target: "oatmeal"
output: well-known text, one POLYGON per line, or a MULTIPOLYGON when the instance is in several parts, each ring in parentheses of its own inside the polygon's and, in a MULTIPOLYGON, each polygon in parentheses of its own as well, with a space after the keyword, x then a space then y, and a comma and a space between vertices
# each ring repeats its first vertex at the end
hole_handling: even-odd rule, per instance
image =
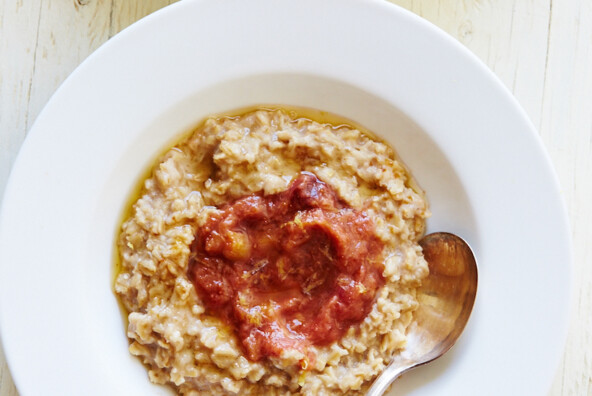
POLYGON ((425 199, 387 145, 345 124, 336 127, 289 115, 284 110, 258 110, 239 116, 208 119, 193 133, 159 158, 119 236, 121 267, 114 289, 128 313, 130 351, 146 364, 151 382, 171 385, 182 395, 222 394, 271 395, 336 395, 361 393, 405 345, 405 333, 417 305, 415 291, 429 270, 417 242, 422 235, 428 211, 425 199))

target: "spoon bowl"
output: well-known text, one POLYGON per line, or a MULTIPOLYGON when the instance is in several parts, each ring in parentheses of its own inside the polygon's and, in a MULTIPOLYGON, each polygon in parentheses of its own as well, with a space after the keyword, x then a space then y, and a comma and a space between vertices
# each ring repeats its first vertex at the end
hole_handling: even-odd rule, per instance
POLYGON ((407 371, 432 361, 446 353, 455 343, 463 331, 471 313, 476 296, 478 280, 476 259, 470 247, 462 238, 450 233, 440 232, 427 235, 420 240, 424 256, 429 265, 430 273, 423 281, 417 293, 418 307, 414 314, 414 319, 407 332, 407 346, 393 360, 376 380, 368 391, 366 396, 378 396, 383 394, 394 380, 407 371))

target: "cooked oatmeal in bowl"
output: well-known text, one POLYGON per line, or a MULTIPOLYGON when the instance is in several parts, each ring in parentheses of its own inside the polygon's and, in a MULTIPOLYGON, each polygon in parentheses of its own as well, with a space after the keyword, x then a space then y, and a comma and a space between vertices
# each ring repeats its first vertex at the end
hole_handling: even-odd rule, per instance
POLYGON ((166 152, 155 165, 117 238, 121 264, 115 282, 115 291, 128 315, 129 350, 146 365, 151 382, 171 385, 179 394, 312 395, 360 394, 405 346, 405 334, 417 305, 415 292, 429 271, 417 242, 423 234, 429 212, 425 198, 390 146, 345 123, 334 125, 314 121, 283 109, 260 109, 243 114, 209 118, 190 135, 166 152))

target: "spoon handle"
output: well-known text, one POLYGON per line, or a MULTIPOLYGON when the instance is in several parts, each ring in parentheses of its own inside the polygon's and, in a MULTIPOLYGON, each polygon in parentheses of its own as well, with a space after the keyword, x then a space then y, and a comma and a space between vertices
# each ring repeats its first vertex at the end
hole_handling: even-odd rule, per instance
POLYGON ((405 364, 401 365, 400 362, 392 362, 375 381, 366 394, 366 396, 381 396, 398 377, 411 368, 410 366, 405 364))

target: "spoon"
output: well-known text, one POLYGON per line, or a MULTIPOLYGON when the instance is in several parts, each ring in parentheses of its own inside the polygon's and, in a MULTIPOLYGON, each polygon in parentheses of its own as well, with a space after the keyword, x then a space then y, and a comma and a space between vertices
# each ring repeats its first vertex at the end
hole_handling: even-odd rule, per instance
POLYGON ((414 314, 414 320, 408 330, 406 347, 389 365, 375 381, 365 396, 380 396, 385 392, 392 382, 405 372, 421 365, 431 362, 446 353, 455 343, 461 334, 470 316, 476 295, 478 279, 476 261, 472 250, 464 240, 454 234, 439 232, 424 236, 419 242, 430 270, 428 277, 424 279, 417 293, 419 305, 414 314))

